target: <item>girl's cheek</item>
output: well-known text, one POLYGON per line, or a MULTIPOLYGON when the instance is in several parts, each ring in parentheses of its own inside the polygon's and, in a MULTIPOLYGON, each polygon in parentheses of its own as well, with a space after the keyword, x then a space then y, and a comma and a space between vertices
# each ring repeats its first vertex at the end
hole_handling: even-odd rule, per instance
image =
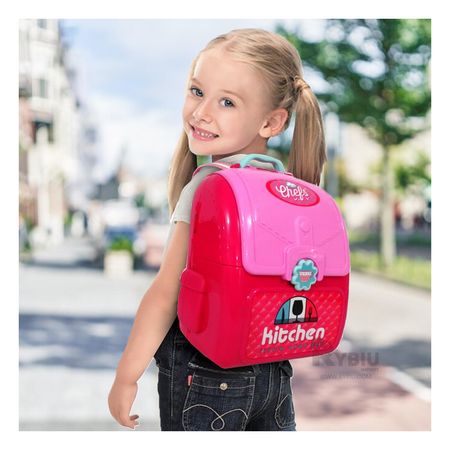
POLYGON ((183 106, 182 111, 182 115, 184 118, 188 118, 192 111, 192 107, 190 106, 189 102, 186 101, 183 106))
POLYGON ((196 101, 191 98, 186 98, 184 103, 183 112, 184 113, 190 113, 196 106, 196 101))
POLYGON ((188 98, 187 96, 184 101, 184 106, 185 108, 192 103, 192 99, 188 98))

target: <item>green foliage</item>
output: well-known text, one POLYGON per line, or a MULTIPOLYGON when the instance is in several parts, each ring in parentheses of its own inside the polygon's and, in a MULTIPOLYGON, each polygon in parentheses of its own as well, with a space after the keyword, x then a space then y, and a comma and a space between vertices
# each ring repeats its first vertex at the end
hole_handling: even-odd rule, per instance
MULTIPOLYGON (((348 234, 351 247, 361 245, 365 245, 370 247, 377 248, 380 244, 379 240, 380 238, 378 234, 373 232, 362 231, 356 230, 348 230, 348 234)), ((431 237, 427 235, 420 233, 414 233, 402 236, 397 236, 396 240, 399 245, 407 246, 424 247, 431 247, 431 237)))
POLYGON ((428 156, 424 153, 419 153, 417 159, 414 164, 406 165, 403 163, 396 164, 394 168, 395 173, 396 187, 401 192, 406 192, 408 189, 416 187, 423 189, 431 184, 431 177, 429 172, 430 160, 428 156))
POLYGON ((26 254, 27 253, 31 252, 32 248, 30 241, 27 239, 24 244, 23 250, 26 254))
POLYGON ((416 259, 399 256, 391 266, 384 268, 382 265, 380 256, 377 253, 365 251, 351 251, 351 263, 352 269, 359 270, 371 274, 380 275, 393 280, 402 282, 413 286, 431 289, 431 262, 427 260, 416 259))
POLYGON ((27 233, 30 233, 35 226, 35 223, 34 223, 32 218, 28 216, 24 216, 25 228, 26 226, 27 233))
POLYGON ((133 246, 131 240, 127 238, 123 237, 119 237, 117 238, 116 238, 109 244, 108 249, 110 251, 119 251, 124 250, 129 252, 133 255, 133 246))
POLYGON ((67 227, 71 226, 73 219, 73 211, 69 210, 70 211, 67 211, 64 217, 64 226, 67 227))
POLYGON ((136 195, 133 200, 136 207, 140 208, 144 208, 146 205, 145 193, 141 192, 136 195))
POLYGON ((356 123, 365 128, 370 137, 385 147, 396 145, 412 137, 427 126, 425 117, 430 108, 431 92, 430 94, 428 66, 431 55, 431 21, 427 19, 334 19, 326 21, 325 38, 318 42, 310 42, 303 39, 295 32, 290 32, 280 25, 275 30, 285 37, 298 49, 305 67, 319 75, 327 87, 321 92, 315 92, 327 111, 335 111, 343 122, 356 123))

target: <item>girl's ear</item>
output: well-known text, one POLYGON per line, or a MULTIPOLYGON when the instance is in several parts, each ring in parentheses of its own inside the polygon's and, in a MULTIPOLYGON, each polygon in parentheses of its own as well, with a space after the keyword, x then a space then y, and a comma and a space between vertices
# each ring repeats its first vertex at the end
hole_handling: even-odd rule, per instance
POLYGON ((278 134, 282 131, 286 121, 288 117, 288 113, 286 109, 280 108, 271 112, 270 114, 259 131, 260 136, 264 138, 269 138, 278 134))

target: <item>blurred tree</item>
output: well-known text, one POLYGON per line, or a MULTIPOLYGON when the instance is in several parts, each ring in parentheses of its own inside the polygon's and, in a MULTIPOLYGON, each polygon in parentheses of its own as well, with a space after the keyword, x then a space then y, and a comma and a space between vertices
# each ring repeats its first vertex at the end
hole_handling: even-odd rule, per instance
POLYGON ((148 205, 146 205, 146 200, 145 193, 143 192, 139 192, 141 193, 136 194, 133 199, 135 206, 139 208, 144 208, 148 205))
POLYGON ((394 164, 395 182, 395 186, 400 192, 404 193, 410 190, 424 191, 426 189, 431 185, 431 177, 429 172, 430 160, 428 156, 424 151, 418 154, 417 160, 413 163, 408 165, 401 163, 394 164))
MULTIPOLYGON (((341 157, 336 160, 336 170, 338 178, 338 182, 340 194, 341 198, 345 194, 350 193, 354 193, 356 194, 361 192, 366 186, 362 186, 354 181, 348 176, 344 161, 341 157)), ((327 171, 327 167, 325 167, 325 175, 327 171)))
POLYGON ((383 263, 390 266, 396 255, 394 209, 394 179, 390 155, 393 148, 428 127, 426 117, 430 107, 431 96, 428 75, 429 62, 431 55, 431 21, 427 19, 389 19, 385 20, 367 19, 335 19, 326 21, 323 39, 316 42, 307 41, 300 36, 298 28, 293 32, 287 30, 281 25, 276 26, 276 31, 288 39, 298 50, 306 69, 313 72, 322 79, 323 90, 314 90, 326 111, 337 112, 341 121, 360 124, 370 136, 383 147, 381 190, 380 225, 381 233, 381 251, 383 263))

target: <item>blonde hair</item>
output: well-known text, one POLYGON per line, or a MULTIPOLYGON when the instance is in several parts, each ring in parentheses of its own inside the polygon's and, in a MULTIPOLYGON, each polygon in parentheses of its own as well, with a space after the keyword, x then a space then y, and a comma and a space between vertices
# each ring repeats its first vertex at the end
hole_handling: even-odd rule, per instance
MULTIPOLYGON (((317 99, 303 78, 303 70, 300 55, 294 46, 285 38, 277 34, 261 29, 248 28, 233 30, 225 34, 220 35, 209 42, 193 61, 189 73, 187 84, 193 75, 196 63, 203 52, 219 46, 228 52, 235 60, 249 64, 263 79, 268 89, 269 95, 268 102, 272 109, 284 108, 288 111, 288 116, 282 131, 288 128, 292 114, 295 112, 295 124, 287 168, 294 176, 316 185, 320 183, 322 168, 326 160, 324 132, 321 113, 317 99)), ((176 147, 169 172, 168 191, 169 211, 171 216, 183 188, 191 179, 197 164, 195 155, 189 151, 187 135, 183 129, 176 147)))

